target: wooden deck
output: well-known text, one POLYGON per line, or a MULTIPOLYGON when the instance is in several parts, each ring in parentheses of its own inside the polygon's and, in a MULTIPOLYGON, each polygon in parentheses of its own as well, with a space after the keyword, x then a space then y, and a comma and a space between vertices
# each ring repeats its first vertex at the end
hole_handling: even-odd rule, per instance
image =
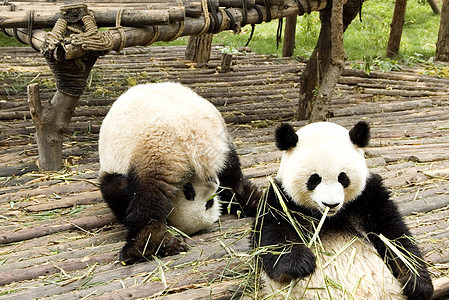
MULTIPOLYGON (((111 299, 156 297, 163 296, 167 299, 229 299, 231 295, 242 292, 241 286, 251 281, 251 256, 247 254, 250 218, 237 220, 226 216, 211 232, 191 237, 192 250, 184 254, 124 267, 117 260, 119 251, 124 243, 125 229, 116 222, 101 197, 97 184, 98 159, 97 141, 100 124, 114 99, 130 85, 151 81, 179 81, 191 87, 218 107, 228 124, 246 174, 262 187, 267 185, 266 177, 276 173, 281 155, 273 143, 273 130, 280 121, 292 121, 296 107, 299 75, 304 65, 298 61, 251 54, 240 54, 234 61, 233 72, 222 74, 216 72, 221 54, 214 48, 210 64, 199 66, 183 60, 184 47, 126 48, 120 55, 111 54, 99 59, 89 79, 88 90, 80 100, 66 140, 64 153, 66 168, 60 172, 39 172, 36 166, 37 149, 32 136, 33 128, 26 100, 26 86, 31 82, 41 82, 41 98, 48 101, 55 92, 52 77, 42 57, 29 48, 2 48, 0 55, 0 273, 0 299, 75 299, 86 298, 111 299)), ((439 295, 449 294, 449 79, 424 74, 435 70, 405 67, 399 72, 372 72, 369 77, 359 70, 347 68, 337 88, 332 105, 334 117, 330 120, 348 128, 361 119, 369 121, 372 127, 372 140, 366 152, 369 168, 383 176, 430 265, 439 295)), ((306 122, 292 122, 297 128, 306 122)))

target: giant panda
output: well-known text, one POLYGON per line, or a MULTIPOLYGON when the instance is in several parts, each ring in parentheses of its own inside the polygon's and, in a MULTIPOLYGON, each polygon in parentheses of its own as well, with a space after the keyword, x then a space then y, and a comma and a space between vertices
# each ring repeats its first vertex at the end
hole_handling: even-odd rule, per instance
POLYGON ((134 263, 144 258, 151 259, 153 254, 163 256, 176 254, 187 249, 185 243, 167 230, 169 225, 187 234, 191 234, 206 229, 218 219, 222 210, 227 210, 228 204, 221 209, 219 199, 243 205, 239 207, 231 206, 231 212, 240 209, 249 215, 254 214, 258 191, 242 174, 239 159, 234 149, 221 114, 212 104, 187 87, 177 83, 168 82, 138 85, 131 88, 119 97, 114 103, 102 123, 99 136, 100 188, 103 197, 115 215, 117 220, 125 225, 128 230, 127 241, 120 254, 120 259, 126 263, 134 263))
POLYGON ((274 299, 284 299, 286 293, 297 299, 428 299, 433 295, 433 286, 423 258, 388 191, 384 186, 380 176, 369 172, 365 160, 363 147, 367 146, 370 138, 370 127, 362 121, 355 124, 351 131, 331 122, 319 122, 306 125, 296 132, 290 124, 284 123, 277 128, 275 134, 276 145, 283 153, 278 173, 267 190, 259 208, 259 217, 255 220, 253 242, 260 255, 262 270, 262 295, 272 295, 274 299), (321 222, 322 226, 315 241, 310 242, 321 222), (406 263, 407 259, 412 262, 413 268, 409 269, 406 263), (405 257, 404 262, 397 253, 405 257))

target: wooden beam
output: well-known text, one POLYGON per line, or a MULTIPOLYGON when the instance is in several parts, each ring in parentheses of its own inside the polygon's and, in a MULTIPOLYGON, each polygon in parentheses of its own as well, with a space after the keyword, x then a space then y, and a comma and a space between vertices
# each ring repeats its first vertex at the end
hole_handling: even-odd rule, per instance
MULTIPOLYGON (((162 10, 146 10, 142 11, 138 10, 132 10, 126 9, 122 11, 121 22, 119 23, 123 26, 165 25, 170 23, 184 20, 185 12, 183 7, 174 7, 173 8, 162 10)), ((19 11, 17 12, 10 12, 4 13, 0 20, 0 27, 5 28, 27 28, 30 18, 30 11, 19 11)), ((54 11, 34 12, 32 24, 33 28, 49 28, 53 27, 57 20, 63 17, 60 11, 54 11)), ((111 27, 115 26, 119 10, 94 10, 93 12, 97 25, 101 27, 111 27)))
MULTIPOLYGON (((134 27, 124 28, 125 43, 124 47, 141 46, 145 46, 157 41, 170 41, 177 37, 182 36, 198 35, 202 32, 206 23, 204 16, 198 18, 185 17, 184 25, 179 22, 156 26, 134 27)), ((309 0, 310 5, 304 0, 285 0, 284 6, 278 6, 272 5, 270 11, 272 19, 277 19, 291 15, 304 13, 304 7, 310 6, 310 11, 319 11, 323 9, 327 6, 327 1, 319 0, 309 0)), ((33 37, 31 40, 35 48, 40 49, 46 38, 47 32, 39 29, 33 31, 33 37)), ((122 45, 122 34, 116 30, 111 30, 113 37, 113 44, 111 50, 119 50, 122 45)), ((233 29, 230 21, 226 14, 218 13, 218 22, 225 22, 220 28, 221 31, 233 29)), ((247 24, 255 24, 259 22, 259 15, 256 9, 248 9, 247 14, 247 24)), ((236 8, 229 8, 228 11, 233 17, 236 23, 241 24, 243 20, 243 14, 242 9, 236 8)), ((16 29, 16 36, 24 43, 30 44, 27 29, 16 29)), ((70 50, 72 53, 73 57, 80 57, 84 52, 80 46, 73 46, 70 50)), ((266 8, 261 6, 260 9, 262 13, 264 21, 268 20, 268 12, 266 8)), ((9 35, 13 36, 14 32, 11 28, 4 29, 9 35)))

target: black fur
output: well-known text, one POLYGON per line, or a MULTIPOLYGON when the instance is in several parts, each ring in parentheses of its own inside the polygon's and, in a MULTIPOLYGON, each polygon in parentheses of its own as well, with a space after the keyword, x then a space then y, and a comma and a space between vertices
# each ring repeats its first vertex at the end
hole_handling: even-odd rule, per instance
POLYGON ((359 122, 355 124, 353 128, 351 128, 349 132, 350 140, 351 140, 353 144, 357 145, 359 147, 364 147, 368 146, 370 138, 370 128, 368 123, 364 121, 359 121, 359 122))
MULTIPOLYGON (((345 232, 362 237, 363 233, 356 229, 362 227, 363 232, 369 233, 369 239, 376 249, 381 257, 385 258, 386 263, 404 287, 403 293, 410 299, 429 299, 433 293, 433 285, 419 249, 410 239, 411 234, 403 220, 395 204, 390 198, 388 190, 384 186, 379 175, 371 175, 363 192, 358 198, 347 204, 335 215, 327 218, 320 232, 320 236, 345 232), (379 238, 380 234, 395 242, 399 249, 406 249, 408 252, 402 251, 404 256, 415 256, 414 260, 419 260, 416 266, 419 275, 415 276, 396 255, 387 250, 386 246, 379 238)), ((310 249, 306 247, 286 218, 279 213, 282 209, 272 187, 267 190, 267 210, 255 222, 255 232, 253 238, 254 246, 272 246, 286 253, 280 255, 267 253, 261 256, 264 268, 267 274, 273 279, 280 282, 287 282, 294 278, 302 278, 314 272, 316 264, 315 257, 310 249)), ((310 236, 313 230, 310 220, 317 222, 321 217, 321 212, 297 205, 287 196, 286 203, 291 213, 302 226, 301 228, 305 236, 310 236)), ((278 186, 282 190, 281 183, 277 182, 278 186)))
POLYGON ((111 209, 119 222, 123 222, 125 217, 126 211, 128 209, 130 198, 129 200, 129 195, 128 182, 127 177, 121 174, 113 173, 103 173, 99 180, 100 182, 100 190, 102 194, 103 198, 111 209))
POLYGON ((183 190, 183 192, 186 199, 189 200, 194 200, 196 194, 193 186, 192 183, 188 182, 184 185, 183 190))
POLYGON ((237 211, 243 212, 245 216, 256 216, 257 206, 261 195, 261 191, 245 177, 244 177, 242 172, 239 158, 233 146, 231 144, 226 160, 225 167, 218 176, 220 182, 220 186, 224 188, 219 195, 222 202, 222 213, 226 214, 230 213, 235 215, 237 211))
POLYGON ((313 173, 309 178, 306 185, 308 190, 312 191, 313 190, 321 183, 322 179, 317 173, 313 173))
POLYGON ((298 137, 294 129, 290 124, 286 123, 282 123, 279 127, 276 128, 275 133, 275 138, 276 146, 281 150, 287 150, 296 146, 298 141, 298 137))
POLYGON ((104 199, 115 215, 118 221, 124 224, 128 229, 127 242, 123 248, 120 256, 121 260, 127 263, 133 263, 141 260, 145 258, 151 259, 151 255, 173 255, 188 249, 182 241, 166 231, 166 219, 172 208, 170 199, 177 191, 176 187, 171 186, 165 182, 152 178, 140 176, 133 167, 126 176, 114 173, 110 174, 106 173, 101 176, 100 181, 100 189, 104 199))
POLYGON ((345 172, 341 172, 338 177, 338 182, 345 188, 347 188, 350 184, 350 180, 346 173, 345 172))

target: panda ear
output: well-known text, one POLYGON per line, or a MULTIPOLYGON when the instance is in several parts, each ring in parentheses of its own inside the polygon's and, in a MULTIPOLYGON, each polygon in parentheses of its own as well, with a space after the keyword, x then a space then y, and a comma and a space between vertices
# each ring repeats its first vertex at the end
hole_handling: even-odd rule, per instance
POLYGON ((293 147, 295 147, 298 141, 298 137, 294 129, 290 124, 286 123, 282 123, 277 129, 276 127, 275 136, 276 146, 281 150, 287 150, 293 147))
POLYGON ((359 122, 354 125, 354 126, 349 132, 350 139, 356 146, 361 147, 365 147, 368 145, 370 138, 370 128, 368 123, 364 121, 359 121, 359 122))

